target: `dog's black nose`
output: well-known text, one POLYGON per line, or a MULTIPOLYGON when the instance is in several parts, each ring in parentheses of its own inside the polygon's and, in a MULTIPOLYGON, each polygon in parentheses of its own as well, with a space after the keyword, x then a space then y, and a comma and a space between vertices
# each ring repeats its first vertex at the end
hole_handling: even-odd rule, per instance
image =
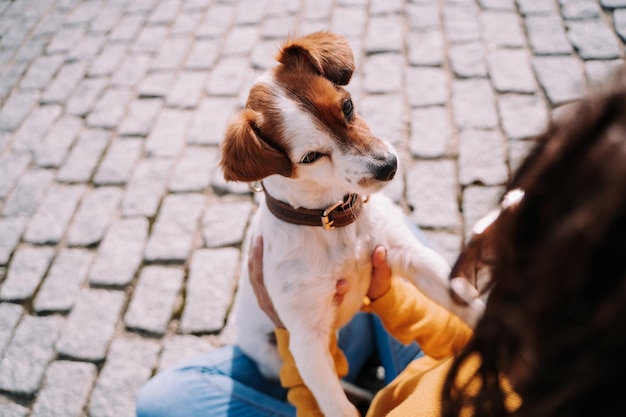
POLYGON ((397 169, 397 160, 396 156, 392 153, 388 153, 385 158, 381 160, 381 164, 377 168, 375 178, 380 181, 389 181, 393 179, 396 173, 397 169))

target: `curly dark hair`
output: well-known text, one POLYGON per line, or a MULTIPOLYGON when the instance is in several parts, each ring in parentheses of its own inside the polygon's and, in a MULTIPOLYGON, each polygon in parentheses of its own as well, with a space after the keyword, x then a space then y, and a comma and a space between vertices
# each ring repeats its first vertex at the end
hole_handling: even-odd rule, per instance
POLYGON ((489 228, 472 239, 453 268, 453 276, 470 275, 479 267, 489 269, 491 278, 486 290, 490 291, 484 316, 477 323, 473 337, 463 351, 458 354, 445 383, 442 400, 442 416, 458 417, 464 408, 470 408, 475 416, 568 416, 624 416, 624 398, 614 392, 623 387, 626 369, 626 77, 621 72, 612 84, 595 95, 573 105, 569 111, 554 120, 509 182, 504 193, 516 189, 524 190, 524 196, 517 206, 503 210, 489 228), (481 383, 477 393, 455 382, 466 361, 478 355, 481 364, 473 378, 481 383), (507 410, 501 374, 508 376, 523 404, 516 410, 507 410))

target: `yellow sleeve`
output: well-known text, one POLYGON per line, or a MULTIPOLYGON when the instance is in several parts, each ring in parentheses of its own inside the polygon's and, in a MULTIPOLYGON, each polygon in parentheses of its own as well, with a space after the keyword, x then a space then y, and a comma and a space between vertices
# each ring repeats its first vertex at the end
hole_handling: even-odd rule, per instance
POLYGON ((458 317, 425 296, 412 284, 400 278, 393 277, 390 289, 382 296, 363 308, 363 311, 372 312, 380 317, 386 330, 401 342, 407 344, 416 340, 425 354, 436 359, 441 359, 460 350, 467 342, 472 334, 472 330, 458 317))
MULTIPOLYGON (((323 417, 315 399, 310 391, 304 384, 299 373, 294 359, 289 350, 289 334, 287 330, 276 328, 275 332, 279 354, 283 362, 280 374, 281 385, 288 390, 287 400, 296 407, 297 413, 297 417, 323 417)), ((336 338, 333 334, 330 341, 330 350, 333 357, 338 377, 342 377, 346 375, 348 371, 348 363, 343 353, 338 347, 336 338)))

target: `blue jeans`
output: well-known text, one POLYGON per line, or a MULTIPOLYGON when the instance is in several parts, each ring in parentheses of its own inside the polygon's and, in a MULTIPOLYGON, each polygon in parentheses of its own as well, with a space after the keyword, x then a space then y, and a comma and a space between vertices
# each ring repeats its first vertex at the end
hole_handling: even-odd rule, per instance
MULTIPOLYGON (((209 352, 165 371, 158 373, 140 391, 137 400, 137 417, 198 417, 202 416, 255 417, 292 417, 296 415, 295 408, 286 401, 286 391, 278 381, 269 381, 260 374, 255 363, 236 346, 226 346, 209 352)), ((377 317, 371 314, 359 313, 339 333, 339 345, 349 361, 349 374, 343 379, 353 382, 371 355, 376 351, 385 370, 385 379, 387 383, 397 376, 409 362, 423 354, 416 343, 409 345, 402 345, 388 334, 377 317)))

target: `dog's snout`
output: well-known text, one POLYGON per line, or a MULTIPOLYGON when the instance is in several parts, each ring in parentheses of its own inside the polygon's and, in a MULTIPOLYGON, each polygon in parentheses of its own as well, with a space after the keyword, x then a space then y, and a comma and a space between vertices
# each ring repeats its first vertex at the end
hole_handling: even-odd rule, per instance
POLYGON ((380 181, 388 181, 392 180, 395 176, 397 169, 397 157, 392 153, 388 153, 385 157, 380 160, 380 165, 378 165, 375 175, 375 178, 380 181))

